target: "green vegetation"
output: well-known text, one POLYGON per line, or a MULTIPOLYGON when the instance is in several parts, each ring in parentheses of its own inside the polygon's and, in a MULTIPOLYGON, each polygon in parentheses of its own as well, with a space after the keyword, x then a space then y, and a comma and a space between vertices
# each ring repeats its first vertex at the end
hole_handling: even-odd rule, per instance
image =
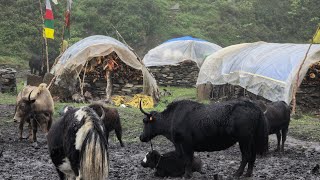
MULTIPOLYGON (((116 33, 115 28, 119 31, 128 44, 132 47, 142 56, 151 48, 170 38, 187 35, 205 39, 223 46, 227 46, 238 43, 258 41, 278 42, 307 43, 315 31, 320 19, 318 11, 320 3, 316 0, 242 0, 181 0, 156 0, 152 1, 148 0, 113 1, 109 0, 78 0, 73 3, 71 18, 71 44, 88 36, 98 34, 106 35, 122 40, 116 33), (179 8, 176 12, 170 8, 179 3, 179 8)), ((22 62, 28 59, 32 53, 41 54, 42 50, 42 23, 38 1, 28 0, 18 0, 14 1, 0 0, 0 55, 12 58, 17 61, 22 62)), ((56 56, 59 52, 64 21, 64 12, 66 8, 66 0, 60 0, 58 5, 52 5, 55 18, 55 40, 49 40, 49 55, 56 56)), ((44 1, 42 5, 44 10, 44 1)))
MULTIPOLYGON (((314 117, 310 115, 305 115, 298 118, 292 118, 290 126, 289 135, 293 136, 299 139, 314 141, 320 141, 320 122, 319 118, 314 117)), ((142 129, 142 120, 143 116, 139 109, 133 108, 125 108, 117 107, 121 117, 122 126, 125 132, 123 137, 126 142, 138 141, 138 136, 142 129)), ((146 109, 146 111, 157 110, 155 111, 160 111, 164 110, 169 103, 175 100, 185 99, 189 99, 196 100, 196 92, 195 88, 188 88, 166 87, 159 87, 162 92, 164 88, 171 93, 171 95, 162 97, 160 101, 155 108, 151 109, 146 109)), ((16 104, 15 103, 16 94, 0 94, 1 104, 8 105, 16 104)), ((88 104, 62 103, 55 103, 55 112, 54 119, 59 119, 59 111, 66 105, 71 105, 77 107, 83 106, 88 104)), ((111 136, 113 141, 117 141, 115 136, 111 136)), ((3 121, 11 122, 9 117, 3 121)), ((23 87, 19 84, 18 88, 20 91, 23 87)), ((163 141, 163 138, 159 138, 158 140, 163 141)))
POLYGON ((320 119, 310 115, 303 115, 302 117, 298 119, 291 118, 289 133, 289 135, 296 137, 297 137, 300 139, 311 141, 320 141, 320 119))

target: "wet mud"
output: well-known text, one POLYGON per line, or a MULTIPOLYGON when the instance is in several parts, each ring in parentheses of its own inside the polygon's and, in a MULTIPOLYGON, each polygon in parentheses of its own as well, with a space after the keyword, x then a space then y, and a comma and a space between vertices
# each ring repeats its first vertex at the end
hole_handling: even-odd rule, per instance
MULTIPOLYGON (((42 132, 38 132, 38 145, 32 144, 26 139, 22 141, 18 140, 18 124, 11 121, 7 118, 13 116, 14 106, 6 106, 0 105, 0 180, 4 179, 21 180, 36 180, 40 179, 53 180, 59 179, 54 166, 51 161, 46 143, 46 139, 42 132)), ((276 139, 272 136, 270 139, 270 153, 265 157, 258 157, 254 168, 253 177, 249 178, 242 177, 239 179, 262 179, 313 180, 320 179, 320 175, 319 170, 312 171, 317 164, 320 164, 320 147, 319 143, 302 141, 289 137, 285 147, 285 153, 280 154, 273 151, 276 146, 276 139)), ((126 142, 124 148, 121 148, 118 142, 112 137, 109 148, 110 166, 109 179, 161 179, 154 176, 154 170, 147 168, 143 168, 140 163, 144 156, 150 149, 150 145, 146 143, 134 142, 126 142)), ((214 179, 218 176, 222 179, 235 179, 231 176, 239 166, 241 157, 238 145, 237 144, 227 150, 216 152, 209 152, 195 153, 202 159, 204 175, 197 172, 193 173, 192 179, 196 180, 203 179, 214 179)), ((160 152, 163 153, 173 150, 171 143, 158 138, 154 141, 154 148, 160 152)), ((166 179, 183 179, 181 178, 163 178, 166 179)), ((27 129, 23 135, 27 136, 27 129)))

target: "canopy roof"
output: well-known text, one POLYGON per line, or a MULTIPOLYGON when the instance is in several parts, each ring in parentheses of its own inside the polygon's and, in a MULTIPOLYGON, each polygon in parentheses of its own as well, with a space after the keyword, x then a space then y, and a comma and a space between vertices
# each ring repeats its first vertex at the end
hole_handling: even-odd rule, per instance
MULTIPOLYGON (((292 96, 293 87, 297 80, 297 75, 306 53, 310 45, 308 44, 284 44, 260 42, 256 42, 254 43, 248 43, 233 45, 222 49, 207 57, 200 70, 197 82, 197 85, 204 84, 208 82, 212 83, 214 85, 220 85, 228 83, 234 85, 238 85, 255 94, 262 96, 267 99, 273 101, 282 100, 290 104, 292 96)), ((302 81, 310 65, 320 60, 320 45, 312 45, 309 53, 305 62, 302 66, 299 77, 299 86, 302 81)))
POLYGON ((73 88, 74 89, 77 82, 77 78, 82 69, 86 63, 88 61, 95 57, 101 56, 105 56, 109 54, 114 51, 124 63, 136 69, 141 70, 143 74, 144 88, 144 93, 149 95, 153 95, 157 94, 158 90, 155 79, 153 77, 148 71, 144 65, 138 60, 138 58, 127 46, 115 39, 107 36, 99 35, 95 35, 83 39, 74 44, 65 51, 58 60, 56 65, 52 68, 51 73, 57 77, 55 83, 63 87, 68 87, 71 92, 73 88))
POLYGON ((190 36, 186 36, 184 37, 176 38, 165 41, 164 43, 152 49, 145 55, 143 59, 143 63, 148 67, 152 66, 175 65, 183 61, 187 60, 191 60, 197 63, 198 67, 200 68, 203 62, 206 57, 222 48, 215 44, 209 42, 202 39, 194 38, 190 36))

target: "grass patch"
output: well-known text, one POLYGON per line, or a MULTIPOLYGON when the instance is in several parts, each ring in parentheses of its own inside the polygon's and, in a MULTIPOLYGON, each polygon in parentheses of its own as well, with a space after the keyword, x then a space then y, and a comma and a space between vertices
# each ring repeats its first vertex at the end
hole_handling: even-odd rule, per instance
MULTIPOLYGON (((311 141, 320 141, 320 119, 310 115, 305 114, 300 118, 291 118, 291 121, 288 134, 296 138, 311 141)), ((128 142, 139 141, 139 135, 142 131, 143 124, 142 123, 143 115, 138 108, 130 108, 114 107, 117 108, 120 114, 123 131, 123 137, 124 141, 128 142)), ((166 90, 172 94, 170 95, 161 97, 161 99, 155 107, 151 109, 146 109, 148 112, 153 110, 158 111, 163 111, 169 103, 176 100, 187 99, 196 100, 196 89, 194 88, 163 87, 159 87, 160 91, 166 90)), ((0 93, 1 104, 15 104, 16 94, 10 93, 0 93)), ((66 105, 70 105, 75 107, 79 107, 84 106, 89 104, 65 103, 55 103, 55 110, 54 119, 58 119, 60 110, 66 105)), ((17 84, 18 92, 24 87, 22 82, 17 84)), ((110 136, 113 141, 117 141, 115 136, 110 136)), ((208 103, 207 101, 203 103, 208 103)))
POLYGON ((310 115, 303 115, 300 119, 291 118, 291 120, 289 128, 289 135, 290 135, 296 138, 309 141, 320 141, 320 119, 310 115))
POLYGON ((19 58, 12 57, 6 56, 0 56, 0 65, 3 65, 16 68, 19 69, 25 68, 24 69, 28 67, 28 62, 23 60, 19 58))

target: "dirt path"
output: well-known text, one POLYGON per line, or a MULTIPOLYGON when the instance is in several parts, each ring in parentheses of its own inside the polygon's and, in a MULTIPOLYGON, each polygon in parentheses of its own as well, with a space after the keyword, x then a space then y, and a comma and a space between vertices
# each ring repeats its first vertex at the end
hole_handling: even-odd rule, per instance
MULTIPOLYGON (((45 138, 40 131, 38 138, 39 143, 37 147, 31 145, 27 140, 17 141, 18 124, 8 121, 13 114, 14 106, 0 106, 0 180, 4 179, 21 180, 36 180, 40 179, 53 180, 59 179, 49 156, 45 138)), ((320 179, 320 174, 311 174, 311 171, 316 164, 320 164, 320 143, 302 141, 289 137, 285 149, 285 153, 282 155, 272 152, 266 157, 257 159, 253 177, 248 179, 289 179, 295 180, 299 179, 312 180, 320 179)), ((127 143, 125 148, 121 148, 118 142, 114 142, 110 141, 109 153, 110 157, 110 179, 160 179, 153 176, 153 170, 141 167, 140 163, 146 152, 150 150, 149 144, 137 142, 127 143)), ((223 175, 223 179, 234 179, 230 176, 238 168, 240 160, 240 154, 238 144, 224 151, 214 152, 209 153, 205 152, 196 154, 203 160, 203 170, 206 174, 194 173, 192 179, 214 179, 215 174, 223 175)), ((172 150, 172 146, 166 141, 155 145, 155 149, 163 153, 172 150)), ((271 135, 271 152, 275 147, 275 137, 271 135)))

